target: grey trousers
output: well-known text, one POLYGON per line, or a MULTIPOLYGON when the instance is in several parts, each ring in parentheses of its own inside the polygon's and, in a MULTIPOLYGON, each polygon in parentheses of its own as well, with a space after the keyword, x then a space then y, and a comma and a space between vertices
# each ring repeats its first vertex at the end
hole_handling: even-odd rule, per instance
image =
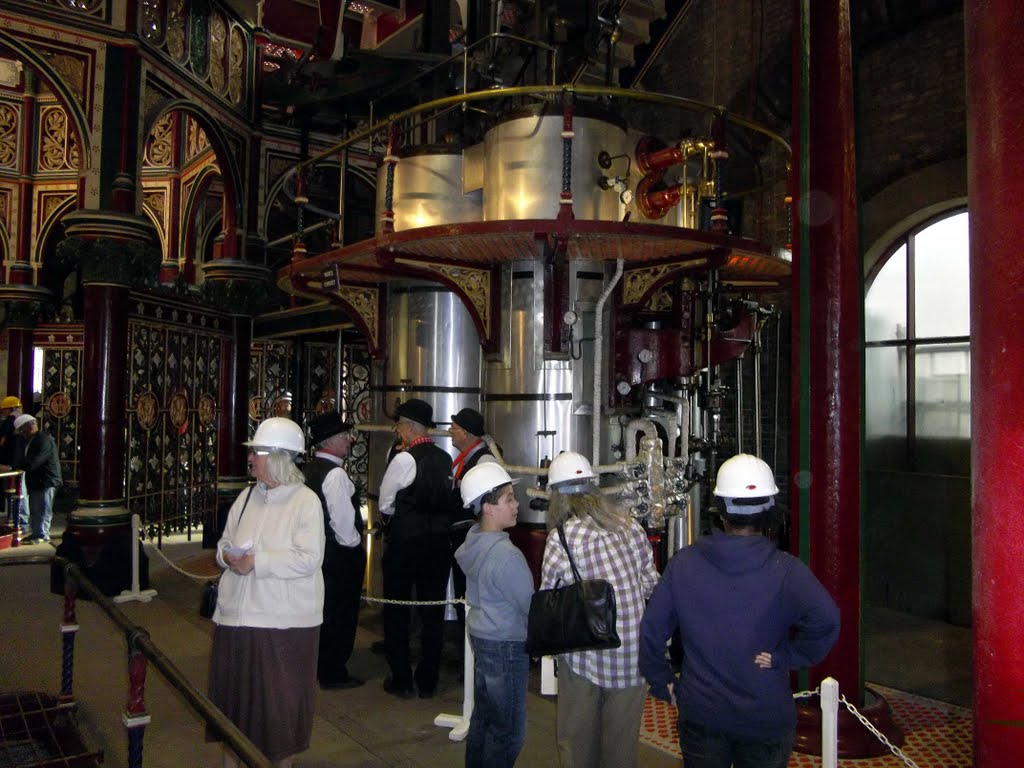
POLYGON ((559 662, 557 670, 558 684, 556 736, 560 768, 636 768, 638 759, 639 732, 646 693, 646 685, 618 689, 600 687, 572 671, 567 664, 559 662))

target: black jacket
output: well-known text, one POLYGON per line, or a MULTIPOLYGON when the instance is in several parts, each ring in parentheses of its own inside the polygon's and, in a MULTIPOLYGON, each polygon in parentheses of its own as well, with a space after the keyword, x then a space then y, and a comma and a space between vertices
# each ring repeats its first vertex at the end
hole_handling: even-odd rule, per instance
POLYGON ((48 432, 40 430, 28 441, 24 456, 13 464, 14 469, 25 470, 26 487, 29 492, 59 487, 62 483, 62 475, 55 441, 48 432))

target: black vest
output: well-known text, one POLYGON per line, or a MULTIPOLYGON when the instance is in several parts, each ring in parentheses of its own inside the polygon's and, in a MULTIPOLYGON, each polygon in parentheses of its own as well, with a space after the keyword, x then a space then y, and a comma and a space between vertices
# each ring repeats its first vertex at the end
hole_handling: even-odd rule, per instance
POLYGON ((452 484, 452 463, 449 454, 432 443, 423 443, 407 450, 416 463, 416 477, 411 485, 396 494, 394 515, 389 526, 389 540, 404 540, 415 537, 433 535, 447 535, 449 522, 449 509, 452 484))
MULTIPOLYGON (((321 457, 315 457, 305 463, 302 468, 305 479, 306 485, 316 493, 320 500, 325 520, 325 531, 329 540, 336 540, 330 524, 330 520, 326 498, 323 491, 323 484, 327 475, 340 465, 321 457)), ((358 490, 352 494, 352 503, 355 511, 354 518, 354 525, 357 532, 361 535, 365 526, 360 511, 358 490)))

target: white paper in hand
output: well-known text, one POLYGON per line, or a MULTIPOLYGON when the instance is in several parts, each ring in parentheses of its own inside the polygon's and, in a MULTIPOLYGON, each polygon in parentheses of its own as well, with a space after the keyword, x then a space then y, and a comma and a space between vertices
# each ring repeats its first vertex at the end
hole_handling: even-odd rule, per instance
POLYGON ((243 556, 249 553, 253 546, 253 541, 248 541, 239 546, 232 546, 230 545, 224 549, 224 553, 234 558, 243 556))

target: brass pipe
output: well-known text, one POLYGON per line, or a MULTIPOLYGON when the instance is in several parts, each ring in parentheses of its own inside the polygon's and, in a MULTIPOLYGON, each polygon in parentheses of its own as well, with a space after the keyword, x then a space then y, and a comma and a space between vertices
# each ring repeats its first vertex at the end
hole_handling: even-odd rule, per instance
POLYGON ((728 120, 730 124, 742 127, 765 136, 783 147, 788 154, 792 152, 791 146, 782 136, 751 120, 729 112, 722 107, 691 98, 629 89, 582 85, 535 85, 499 88, 449 96, 415 106, 389 116, 296 165, 295 170, 300 171, 338 153, 343 149, 385 130, 394 123, 422 113, 460 104, 519 96, 558 96, 567 90, 578 96, 621 98, 625 100, 659 104, 680 109, 710 113, 728 120))

